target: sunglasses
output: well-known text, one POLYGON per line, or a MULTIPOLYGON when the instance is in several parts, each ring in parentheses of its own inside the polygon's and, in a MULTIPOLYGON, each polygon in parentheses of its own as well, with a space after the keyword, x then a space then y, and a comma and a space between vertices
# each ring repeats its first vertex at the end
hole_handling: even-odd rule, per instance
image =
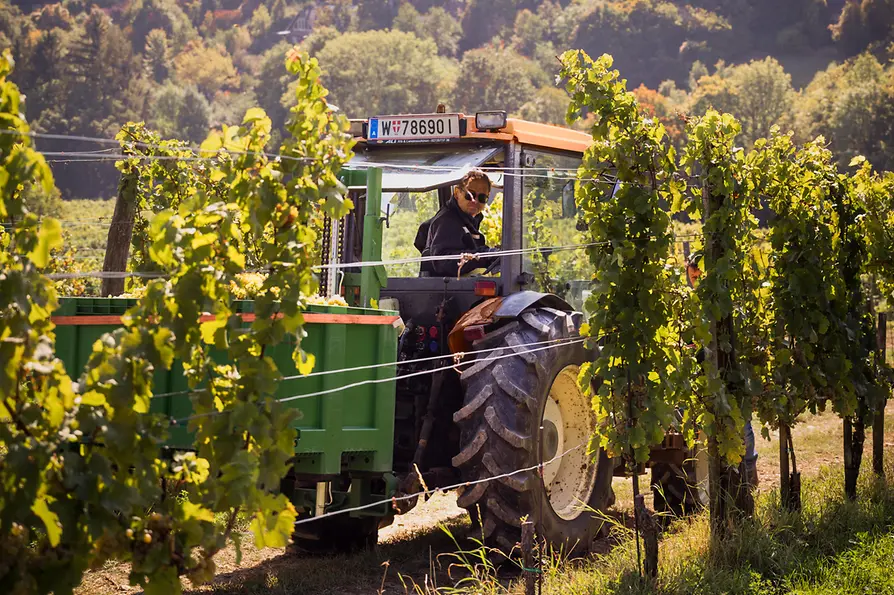
POLYGON ((487 193, 481 193, 473 194, 470 190, 465 190, 466 199, 470 202, 477 199, 478 202, 482 204, 486 204, 488 200, 489 196, 487 193))

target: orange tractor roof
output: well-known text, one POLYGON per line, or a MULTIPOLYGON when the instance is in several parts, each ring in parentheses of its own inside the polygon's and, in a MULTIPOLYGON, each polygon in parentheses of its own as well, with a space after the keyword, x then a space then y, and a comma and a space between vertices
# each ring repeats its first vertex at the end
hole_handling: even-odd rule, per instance
MULTIPOLYGON (((465 119, 467 128, 466 134, 458 140, 492 140, 508 142, 514 140, 520 143, 547 149, 583 153, 592 143, 592 137, 586 133, 554 125, 539 123, 508 117, 506 126, 496 131, 480 131, 476 128, 474 115, 466 116, 461 114, 460 117, 465 119)), ((360 135, 356 134, 360 142, 366 141, 360 135)))

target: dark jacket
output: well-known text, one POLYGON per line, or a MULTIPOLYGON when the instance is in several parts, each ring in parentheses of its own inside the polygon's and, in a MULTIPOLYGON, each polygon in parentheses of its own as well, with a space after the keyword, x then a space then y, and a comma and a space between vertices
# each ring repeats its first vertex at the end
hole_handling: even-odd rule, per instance
MULTIPOLYGON (((447 204, 432 218, 420 225, 414 245, 425 256, 458 255, 465 253, 480 253, 489 251, 483 235, 478 229, 483 216, 478 214, 474 219, 460 209, 455 199, 451 198, 447 204)), ((435 276, 457 276, 458 258, 457 261, 449 260, 422 262, 421 270, 435 276)), ((464 274, 479 268, 486 268, 493 262, 494 258, 481 258, 465 263, 460 274, 464 274)))

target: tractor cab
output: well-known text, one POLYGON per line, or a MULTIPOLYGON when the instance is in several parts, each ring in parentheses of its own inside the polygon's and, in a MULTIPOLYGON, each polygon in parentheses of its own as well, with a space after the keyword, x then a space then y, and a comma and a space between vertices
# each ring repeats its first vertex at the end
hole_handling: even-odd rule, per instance
POLYGON ((381 222, 381 258, 386 264, 376 273, 382 282, 381 297, 397 300, 403 320, 432 319, 445 294, 452 296, 447 317, 454 320, 483 297, 508 296, 525 291, 554 294, 580 311, 585 297, 585 258, 581 250, 554 249, 584 242, 576 228, 574 201, 576 170, 592 138, 587 134, 561 127, 507 118, 505 112, 480 112, 472 116, 445 113, 375 117, 351 123, 357 142, 347 176, 354 200, 364 214, 376 213, 381 222), (480 268, 467 275, 434 276, 416 259, 422 255, 415 245, 419 228, 453 199, 453 188, 472 168, 484 169, 493 185, 480 228, 490 248, 521 253, 503 254, 489 270, 480 268), (381 170, 380 197, 375 205, 366 196, 365 174, 374 169, 381 170))

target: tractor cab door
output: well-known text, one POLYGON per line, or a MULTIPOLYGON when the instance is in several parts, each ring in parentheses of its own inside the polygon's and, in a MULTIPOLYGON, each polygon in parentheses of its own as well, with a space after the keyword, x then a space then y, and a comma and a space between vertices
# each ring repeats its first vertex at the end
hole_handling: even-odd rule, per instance
POLYGON ((583 311, 590 281, 589 262, 584 248, 579 247, 588 241, 586 234, 577 228, 577 215, 575 203, 575 192, 577 185, 577 171, 583 156, 579 153, 564 153, 524 147, 522 153, 525 174, 520 185, 521 247, 532 251, 523 254, 521 265, 528 289, 556 295, 566 301, 577 311, 583 311))

